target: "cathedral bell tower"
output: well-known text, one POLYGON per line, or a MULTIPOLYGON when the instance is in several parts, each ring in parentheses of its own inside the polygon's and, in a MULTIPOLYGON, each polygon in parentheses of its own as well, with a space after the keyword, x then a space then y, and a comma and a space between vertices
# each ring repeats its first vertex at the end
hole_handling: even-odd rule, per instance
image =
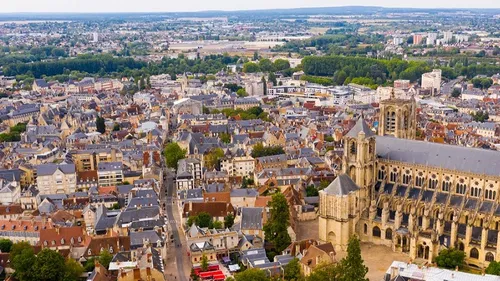
POLYGON ((355 125, 344 137, 344 142, 343 171, 346 174, 360 187, 360 192, 361 208, 363 209, 368 206, 371 199, 371 187, 374 183, 373 177, 374 173, 376 156, 375 153, 375 133, 372 132, 362 117, 357 120, 355 125))
POLYGON ((380 111, 379 118, 378 135, 383 136, 393 136, 397 138, 411 139, 415 139, 416 135, 417 122, 416 113, 416 102, 414 98, 408 99, 404 99, 396 98, 393 90, 391 98, 380 102, 380 111))

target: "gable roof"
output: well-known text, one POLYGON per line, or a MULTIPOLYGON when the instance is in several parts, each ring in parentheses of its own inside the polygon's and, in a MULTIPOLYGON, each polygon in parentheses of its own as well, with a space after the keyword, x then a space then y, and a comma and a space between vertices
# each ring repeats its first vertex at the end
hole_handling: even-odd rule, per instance
POLYGON ((41 164, 37 166, 37 174, 38 176, 42 176, 53 175, 58 168, 62 173, 66 174, 70 174, 75 173, 76 169, 75 168, 75 164, 59 164, 61 165, 53 164, 41 164))
POLYGON ((331 182, 329 186, 322 191, 330 195, 347 195, 352 192, 359 190, 359 187, 352 180, 348 175, 344 174, 340 174, 335 180, 331 182))
POLYGON ((357 121, 353 128, 346 134, 346 136, 356 138, 360 132, 363 132, 364 133, 366 137, 370 137, 375 135, 376 134, 372 131, 371 131, 369 127, 366 123, 362 117, 360 117, 357 121))
POLYGON ((264 209, 260 207, 256 208, 246 207, 242 208, 241 209, 241 229, 252 229, 261 230, 263 226, 263 215, 264 209))
POLYGON ((231 213, 234 215, 234 209, 231 203, 221 202, 192 202, 184 205, 183 213, 183 217, 195 216, 202 212, 209 213, 213 217, 224 217, 231 213), (189 209, 191 205, 191 210, 189 209))

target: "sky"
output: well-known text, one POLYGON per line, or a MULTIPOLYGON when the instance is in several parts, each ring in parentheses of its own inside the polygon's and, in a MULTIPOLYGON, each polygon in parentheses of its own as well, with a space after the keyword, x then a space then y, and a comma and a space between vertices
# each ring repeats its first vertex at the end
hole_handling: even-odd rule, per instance
POLYGON ((83 13, 90 12, 175 12, 184 11, 231 10, 265 9, 284 8, 317 7, 326 7, 351 5, 416 8, 500 8, 500 0, 494 0, 408 0, 404 1, 400 0, 286 0, 186 0, 182 1, 176 0, 1 0, 0 13, 35 12, 79 12, 83 13))

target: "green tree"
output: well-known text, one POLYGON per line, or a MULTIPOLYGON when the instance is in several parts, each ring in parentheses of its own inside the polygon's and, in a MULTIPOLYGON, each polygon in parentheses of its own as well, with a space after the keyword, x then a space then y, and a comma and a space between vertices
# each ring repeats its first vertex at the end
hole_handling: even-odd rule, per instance
POLYGON ((209 226, 209 228, 214 229, 223 229, 223 223, 219 221, 212 221, 209 226))
POLYGON ((339 85, 343 85, 348 76, 346 72, 343 70, 339 70, 341 71, 336 72, 333 79, 336 84, 339 85))
POLYGON ((185 158, 186 154, 187 151, 182 149, 177 143, 171 143, 167 144, 164 150, 165 162, 166 160, 167 167, 177 169, 178 163, 178 161, 185 158))
POLYGON ((202 110, 203 114, 210 114, 210 109, 204 106, 203 105, 202 110))
POLYGON ((107 269, 109 268, 109 265, 113 258, 113 255, 109 253, 110 252, 106 249, 105 249, 100 253, 99 258, 99 263, 104 267, 107 269))
POLYGON ((222 142, 227 144, 231 142, 231 135, 227 133, 221 133, 220 132, 219 137, 222 142))
POLYGON ((213 219, 209 213, 205 212, 200 212, 197 216, 193 216, 189 217, 187 222, 188 226, 192 226, 190 225, 194 224, 202 228, 207 227, 209 227, 213 225, 213 219))
POLYGON ((234 219, 235 219, 233 214, 228 214, 224 219, 224 227, 227 228, 231 228, 234 224, 234 219))
POLYGON ((19 133, 19 134, 26 131, 27 123, 19 123, 14 126, 10 127, 10 132, 13 133, 19 133))
POLYGON ((6 253, 10 252, 13 245, 13 242, 11 240, 7 239, 0 239, 0 250, 2 253, 6 253))
POLYGON ((25 242, 20 242, 13 245, 11 249, 10 255, 11 267, 15 270, 14 275, 18 280, 23 281, 28 281, 35 280, 35 273, 33 270, 33 266, 36 260, 36 257, 34 253, 33 249, 29 243, 25 242))
POLYGON ((200 227, 209 227, 211 224, 213 219, 212 218, 210 214, 205 212, 202 212, 198 214, 197 219, 197 225, 200 227))
POLYGON ((91 257, 87 259, 84 265, 84 271, 87 272, 92 272, 94 270, 95 266, 95 258, 93 257, 91 257))
POLYGON ((254 180, 252 178, 248 178, 245 176, 244 178, 243 176, 241 188, 245 189, 249 187, 250 186, 254 185, 254 180))
POLYGON ((84 269, 81 264, 73 259, 70 258, 65 261, 64 271, 64 275, 63 280, 66 281, 76 281, 80 280, 80 277, 84 271, 84 269))
POLYGON ((96 127, 98 132, 102 134, 104 134, 106 132, 105 121, 101 116, 97 116, 96 123, 96 127))
POLYGON ((439 252, 438 256, 435 259, 436 264, 440 267, 452 269, 454 269, 458 266, 460 269, 464 264, 465 256, 465 252, 459 250, 457 249, 452 248, 448 249, 445 249, 439 252))
POLYGON ((269 281, 269 279, 264 271, 256 268, 251 268, 236 274, 235 276, 235 280, 238 281, 269 281))
POLYGON ((280 59, 278 59, 274 61, 273 66, 274 70, 277 71, 282 71, 290 68, 290 64, 288 60, 280 59))
POLYGON ((494 261, 492 261, 488 266, 486 269, 485 273, 487 274, 496 275, 500 275, 500 262, 494 261))
POLYGON ((364 262, 361 256, 361 252, 359 239, 354 236, 349 239, 347 250, 347 256, 341 260, 342 274, 342 280, 349 281, 368 281, 368 277, 367 279, 366 276, 368 269, 364 264, 364 262))
POLYGON ((264 95, 267 95, 267 86, 268 88, 267 82, 264 75, 263 77, 262 75, 261 82, 263 86, 263 91, 264 95))
POLYGON ((266 146, 266 147, 261 143, 257 143, 253 148, 251 155, 252 157, 256 158, 265 156, 269 156, 283 154, 285 153, 283 147, 279 146, 266 146))
POLYGON ((271 242, 274 246, 275 252, 281 253, 286 247, 290 245, 291 239, 288 233, 288 228, 290 224, 289 212, 289 208, 285 196, 281 193, 275 193, 272 197, 272 199, 269 204, 270 208, 270 216, 268 220, 264 226, 265 238, 266 240, 271 242))
POLYGON ((252 62, 248 62, 243 65, 243 72, 248 73, 253 73, 260 72, 260 68, 258 64, 252 62))
POLYGON ((256 50, 253 55, 253 60, 255 61, 259 60, 259 56, 260 57, 258 52, 256 50))
POLYGON ((259 67, 261 71, 265 72, 269 72, 273 71, 273 63, 268 59, 261 59, 259 62, 259 67))
POLYGON ((339 263, 332 263, 330 264, 322 264, 315 268, 313 272, 308 276, 307 281, 338 281, 343 280, 342 277, 342 268, 339 263))
POLYGON ((306 187, 306 197, 311 197, 318 196, 319 194, 319 192, 317 188, 313 185, 310 185, 306 187))
POLYGON ((203 254, 203 255, 200 262, 201 271, 205 272, 206 271, 207 271, 209 266, 208 259, 206 256, 206 255, 203 254))
POLYGON ((32 266, 32 270, 36 278, 35 280, 49 281, 62 280, 65 274, 65 261, 63 257, 58 253, 52 250, 48 249, 44 249, 36 255, 35 261, 32 266))
POLYGON ((274 72, 270 72, 268 76, 269 83, 270 82, 274 83, 273 84, 273 86, 277 86, 278 82, 277 84, 277 79, 275 74, 274 72))
POLYGON ((487 111, 483 111, 481 110, 475 113, 472 113, 471 116, 472 116, 474 121, 479 122, 483 122, 488 121, 489 117, 489 115, 487 111))
POLYGON ((236 93, 239 97, 247 97, 248 95, 245 89, 241 88, 242 89, 238 89, 236 93))
POLYGON ((455 88, 454 88, 451 94, 451 97, 456 98, 457 98, 461 95, 461 91, 459 89, 455 88))
POLYGON ((191 272, 190 277, 192 281, 196 281, 200 280, 199 276, 195 273, 194 268, 191 268, 191 272))
POLYGON ((111 206, 110 210, 119 210, 121 208, 119 203, 117 203, 119 202, 115 203, 111 206))
POLYGON ((236 92, 240 89, 242 89, 242 87, 234 83, 228 83, 224 85, 223 88, 225 88, 231 91, 232 92, 236 92))
POLYGON ((298 258, 294 258, 285 266, 284 271, 284 279, 288 281, 295 281, 300 280, 301 275, 300 266, 298 258))
POLYGON ((206 168, 207 166, 207 169, 212 170, 218 166, 220 159, 224 157, 224 151, 220 148, 216 148, 214 149, 213 149, 204 156, 204 163, 206 168))
POLYGON ((319 188, 317 189, 322 190, 324 189, 330 185, 330 182, 327 180, 321 180, 320 183, 319 188))

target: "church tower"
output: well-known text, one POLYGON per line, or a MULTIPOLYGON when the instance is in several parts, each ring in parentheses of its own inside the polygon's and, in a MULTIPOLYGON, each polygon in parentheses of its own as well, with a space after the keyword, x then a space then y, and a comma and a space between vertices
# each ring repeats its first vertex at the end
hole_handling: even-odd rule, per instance
POLYGON ((375 133, 372 132, 362 117, 357 120, 355 125, 344 137, 344 143, 343 172, 349 176, 360 188, 361 209, 367 206, 371 199, 371 186, 374 184, 373 179, 376 156, 375 153, 375 133))
POLYGON ((414 98, 408 99, 403 99, 395 98, 394 89, 390 99, 381 101, 380 104, 380 109, 378 131, 378 135, 383 136, 393 136, 397 138, 411 139, 415 139, 416 135, 417 122, 416 113, 416 102, 414 98))
POLYGON ((360 216, 359 201, 360 189, 347 174, 340 174, 328 187, 319 192, 319 240, 330 242, 335 246, 336 250, 346 251, 349 238, 356 233, 356 229, 360 216))

